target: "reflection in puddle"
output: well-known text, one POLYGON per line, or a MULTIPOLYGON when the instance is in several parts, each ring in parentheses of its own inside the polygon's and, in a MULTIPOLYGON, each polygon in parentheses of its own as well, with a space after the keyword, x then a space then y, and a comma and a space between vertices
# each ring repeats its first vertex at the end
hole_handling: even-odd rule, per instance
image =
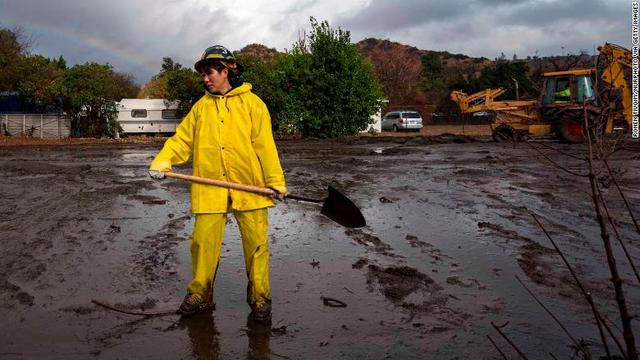
POLYGON ((180 326, 187 328, 190 341, 193 358, 199 360, 207 360, 220 358, 220 354, 219 333, 215 325, 215 320, 212 312, 208 311, 205 311, 188 318, 180 318, 180 326))

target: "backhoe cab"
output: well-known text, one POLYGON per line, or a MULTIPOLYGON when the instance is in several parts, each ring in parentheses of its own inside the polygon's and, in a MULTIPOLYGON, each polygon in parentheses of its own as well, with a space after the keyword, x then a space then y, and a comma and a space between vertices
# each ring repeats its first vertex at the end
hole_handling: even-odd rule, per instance
POLYGON ((585 138, 585 115, 590 123, 590 128, 596 125, 596 120, 600 114, 600 110, 594 86, 595 69, 579 69, 575 70, 543 73, 543 87, 540 102, 540 113, 543 122, 551 124, 550 130, 560 139, 572 143, 584 142, 585 138))

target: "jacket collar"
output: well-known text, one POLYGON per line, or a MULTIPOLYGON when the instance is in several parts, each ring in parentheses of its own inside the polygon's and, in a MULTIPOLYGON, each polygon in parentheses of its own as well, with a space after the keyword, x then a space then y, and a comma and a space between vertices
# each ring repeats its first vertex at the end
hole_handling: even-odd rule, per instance
POLYGON ((234 87, 225 94, 224 95, 218 94, 214 94, 210 92, 207 90, 205 90, 207 95, 214 97, 220 97, 225 96, 229 97, 230 96, 234 96, 242 94, 248 92, 252 89, 252 85, 246 82, 236 87, 234 87))

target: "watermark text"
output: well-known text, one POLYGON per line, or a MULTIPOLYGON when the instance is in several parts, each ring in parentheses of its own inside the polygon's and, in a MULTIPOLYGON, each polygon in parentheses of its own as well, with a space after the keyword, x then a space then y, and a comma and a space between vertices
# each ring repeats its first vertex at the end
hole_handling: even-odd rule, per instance
POLYGON ((632 71, 632 117, 631 130, 632 138, 639 139, 640 137, 639 104, 639 72, 640 62, 639 58, 640 38, 640 18, 639 20, 640 4, 637 0, 632 2, 631 24, 632 62, 631 60, 632 71))

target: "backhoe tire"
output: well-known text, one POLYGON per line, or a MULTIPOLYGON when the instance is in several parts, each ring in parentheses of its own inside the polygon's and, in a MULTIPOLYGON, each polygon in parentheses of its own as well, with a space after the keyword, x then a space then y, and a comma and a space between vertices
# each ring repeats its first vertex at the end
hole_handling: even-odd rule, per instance
POLYGON ((593 142, 599 142, 605 137, 606 125, 606 120, 601 119, 603 115, 595 111, 587 111, 586 115, 588 120, 589 127, 587 130, 585 123, 585 113, 581 110, 577 111, 568 112, 564 114, 556 120, 556 135, 561 141, 574 144, 587 142, 586 141, 588 137, 593 142))
POLYGON ((515 131, 511 126, 505 125, 500 125, 494 129, 492 133, 492 137, 494 141, 499 143, 508 142, 516 142, 518 139, 517 135, 515 131))
POLYGON ((584 123, 578 119, 570 118, 564 118, 559 121, 556 133, 557 136, 560 141, 573 144, 584 143, 585 141, 585 134, 584 123))

